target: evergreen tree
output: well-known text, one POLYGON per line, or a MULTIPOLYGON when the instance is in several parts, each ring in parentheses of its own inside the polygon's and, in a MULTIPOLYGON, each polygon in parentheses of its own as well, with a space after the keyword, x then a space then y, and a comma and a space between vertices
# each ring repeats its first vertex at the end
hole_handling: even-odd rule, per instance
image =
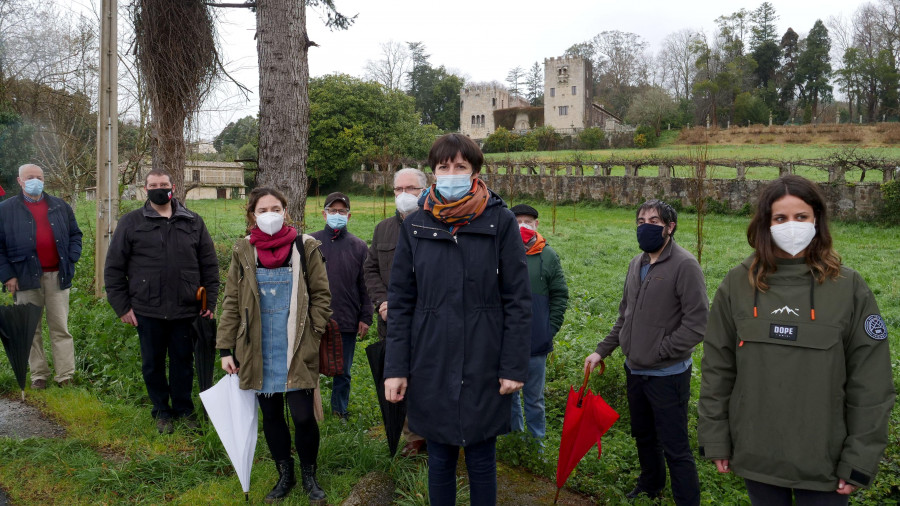
POLYGON ((829 82, 832 71, 829 55, 831 44, 827 29, 821 20, 817 20, 807 36, 805 46, 799 55, 797 67, 797 81, 803 85, 800 97, 803 107, 810 106, 813 119, 817 116, 819 102, 831 98, 832 88, 829 82))
POLYGON ((539 106, 543 104, 544 77, 542 68, 537 61, 530 67, 526 77, 526 98, 532 106, 539 106))

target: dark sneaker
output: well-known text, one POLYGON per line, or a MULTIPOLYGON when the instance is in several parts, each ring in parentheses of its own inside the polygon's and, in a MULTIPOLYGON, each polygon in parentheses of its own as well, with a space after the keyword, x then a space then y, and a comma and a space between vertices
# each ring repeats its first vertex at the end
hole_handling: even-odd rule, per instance
POLYGON ((169 418, 158 418, 156 422, 156 427, 160 435, 161 434, 172 434, 174 431, 174 426, 172 420, 169 418))
POLYGON ((37 379, 32 381, 31 385, 31 389, 34 390, 41 390, 46 389, 47 385, 47 384, 46 380, 42 379, 37 379))
POLYGON ((656 491, 647 491, 640 487, 641 486, 636 486, 632 491, 626 494, 626 498, 632 500, 643 494, 647 495, 651 499, 658 499, 662 497, 662 490, 656 491))
POLYGON ((348 412, 343 413, 339 413, 335 411, 331 412, 334 416, 339 418, 341 425, 347 425, 348 421, 349 421, 350 413, 348 412))

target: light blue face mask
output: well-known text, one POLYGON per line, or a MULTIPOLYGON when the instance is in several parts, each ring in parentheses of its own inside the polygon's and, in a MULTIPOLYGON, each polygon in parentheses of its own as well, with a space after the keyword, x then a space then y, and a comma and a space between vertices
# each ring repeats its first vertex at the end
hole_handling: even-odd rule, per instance
POLYGON ((436 189, 443 197, 449 201, 456 201, 462 198, 472 187, 472 183, 471 174, 461 174, 459 175, 440 175, 436 176, 436 189))
POLYGON ((335 213, 336 214, 326 214, 326 224, 334 230, 342 229, 346 227, 348 220, 348 216, 335 213))
POLYGON ((26 181, 25 182, 24 187, 25 193, 32 196, 36 196, 40 195, 43 191, 44 186, 44 182, 39 179, 31 179, 26 181))

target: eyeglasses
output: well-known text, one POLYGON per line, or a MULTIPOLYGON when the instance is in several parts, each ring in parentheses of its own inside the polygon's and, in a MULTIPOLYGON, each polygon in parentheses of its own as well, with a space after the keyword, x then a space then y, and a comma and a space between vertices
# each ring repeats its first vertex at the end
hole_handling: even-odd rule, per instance
POLYGON ((338 214, 345 216, 349 214, 350 210, 345 208, 339 209, 331 208, 327 207, 323 209, 327 214, 331 215, 338 214))
POLYGON ((403 192, 410 193, 417 193, 423 189, 422 187, 406 186, 408 187, 394 187, 393 190, 395 194, 398 194, 403 192))

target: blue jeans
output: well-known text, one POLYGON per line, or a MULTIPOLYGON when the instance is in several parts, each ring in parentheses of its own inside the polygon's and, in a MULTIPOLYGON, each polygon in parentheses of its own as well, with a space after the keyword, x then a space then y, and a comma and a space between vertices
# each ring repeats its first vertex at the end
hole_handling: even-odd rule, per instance
MULTIPOLYGON (((539 440, 544 438, 546 430, 544 395, 544 391, 546 364, 546 355, 530 356, 529 363, 528 376, 522 389, 522 395, 524 399, 524 405, 525 421, 529 431, 533 437, 539 440)), ((513 431, 524 431, 522 411, 519 392, 514 392, 512 396, 511 427, 513 431)))
MULTIPOLYGON (((464 447, 464 453, 470 488, 470 505, 475 506, 492 506, 496 504, 497 496, 496 461, 496 437, 464 447)), ((432 506, 456 506, 456 470, 460 446, 444 444, 431 440, 427 440, 428 456, 429 499, 432 506)))
POLYGON ((348 414, 348 409, 351 379, 351 368, 354 356, 357 332, 341 332, 342 340, 342 347, 344 367, 344 374, 336 376, 334 375, 331 399, 331 403, 332 411, 342 415, 348 414))

